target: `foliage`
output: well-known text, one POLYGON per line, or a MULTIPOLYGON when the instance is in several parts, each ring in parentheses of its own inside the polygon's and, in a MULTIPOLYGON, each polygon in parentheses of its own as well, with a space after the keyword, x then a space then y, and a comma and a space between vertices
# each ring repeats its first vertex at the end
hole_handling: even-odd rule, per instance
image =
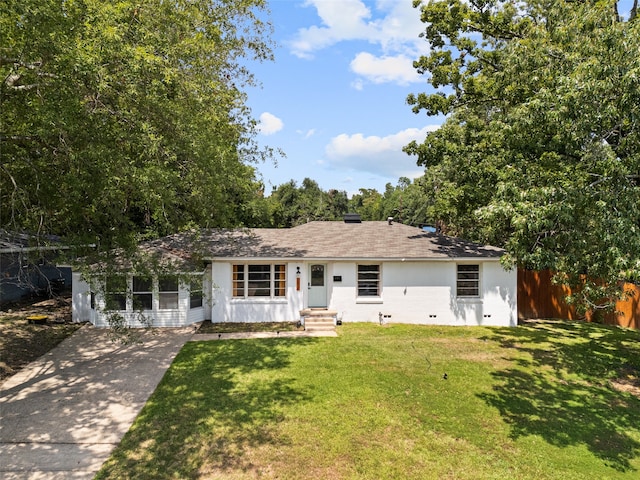
POLYGON ((203 226, 235 225, 252 222, 254 213, 239 208, 260 189, 249 162, 269 157, 271 152, 257 150, 252 140, 256 125, 244 103, 243 87, 254 82, 251 74, 242 65, 243 56, 269 60, 271 54, 264 36, 270 29, 256 13, 265 6, 262 0, 198 0, 194 1, 126 0, 115 2, 96 0, 7 0, 0 9, 0 28, 3 38, 0 54, 2 121, 0 141, 0 223, 9 231, 28 231, 43 239, 46 233, 63 236, 67 244, 95 244, 104 249, 135 243, 139 238, 160 236, 197 224, 203 226))
POLYGON ((347 211, 347 192, 332 189, 326 192, 321 189, 316 181, 306 177, 299 188, 294 179, 275 188, 268 199, 272 227, 290 227, 317 220, 341 220, 347 211))
POLYGON ((640 466, 639 389, 626 388, 640 375, 639 332, 585 323, 544 322, 513 328, 472 328, 358 324, 343 325, 338 338, 313 338, 187 342, 131 428, 95 478, 167 479, 172 478, 316 478, 533 479, 636 478, 640 466))
POLYGON ((429 223, 433 217, 432 204, 421 181, 412 181, 408 178, 402 176, 395 187, 388 183, 383 194, 374 189, 361 188, 349 199, 346 192, 333 189, 323 191, 316 182, 308 178, 304 179, 300 187, 292 180, 275 188, 272 193, 266 200, 270 221, 268 225, 263 224, 259 226, 290 227, 316 220, 325 221, 341 221, 346 213, 358 213, 363 221, 380 221, 392 216, 398 222, 416 226, 429 223))
POLYGON ((388 182, 381 201, 383 213, 381 220, 391 217, 396 221, 404 224, 417 226, 434 223, 433 201, 426 193, 427 191, 424 185, 422 178, 412 181, 406 177, 401 177, 395 188, 388 182))
POLYGON ((360 214, 363 221, 367 221, 382 220, 384 215, 382 203, 382 195, 375 189, 360 188, 359 193, 353 195, 349 202, 350 211, 360 214))
POLYGON ((575 299, 584 309, 609 305, 611 299, 621 294, 618 280, 640 280, 640 122, 640 59, 629 52, 640 51, 640 25, 635 19, 635 7, 629 19, 619 17, 615 1, 595 0, 582 2, 535 0, 520 2, 489 0, 474 1, 448 0, 425 3, 421 8, 423 22, 427 24, 424 34, 432 52, 414 63, 419 72, 427 75, 437 93, 408 96, 414 111, 448 115, 445 124, 421 143, 414 142, 405 148, 426 168, 424 183, 433 194, 436 213, 451 233, 506 247, 510 255, 507 260, 532 269, 551 269, 559 272, 558 280, 582 289, 575 299))

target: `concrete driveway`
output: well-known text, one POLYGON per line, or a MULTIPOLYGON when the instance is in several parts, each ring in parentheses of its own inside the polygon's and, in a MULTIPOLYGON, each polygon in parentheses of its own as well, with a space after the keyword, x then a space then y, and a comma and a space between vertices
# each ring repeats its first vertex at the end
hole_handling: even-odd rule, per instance
POLYGON ((142 344, 124 346, 110 341, 106 330, 85 326, 44 356, 27 366, 0 386, 0 480, 29 480, 91 479, 127 431, 180 349, 192 336, 192 329, 162 329, 142 333, 142 344))

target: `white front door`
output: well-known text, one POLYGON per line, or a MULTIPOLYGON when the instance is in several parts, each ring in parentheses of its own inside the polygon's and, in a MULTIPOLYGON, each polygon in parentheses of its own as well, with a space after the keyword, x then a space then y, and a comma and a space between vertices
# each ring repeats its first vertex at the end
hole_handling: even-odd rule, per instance
POLYGON ((327 307, 326 269, 326 265, 320 264, 311 264, 309 267, 308 299, 308 307, 327 307))

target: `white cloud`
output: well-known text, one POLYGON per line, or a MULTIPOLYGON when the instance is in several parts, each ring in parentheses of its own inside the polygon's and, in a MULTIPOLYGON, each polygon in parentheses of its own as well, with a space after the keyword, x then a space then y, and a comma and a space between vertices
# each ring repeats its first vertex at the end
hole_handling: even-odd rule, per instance
POLYGON ((383 176, 397 178, 401 176, 416 177, 422 174, 423 170, 416 165, 416 159, 403 152, 402 148, 415 139, 419 142, 423 141, 428 133, 437 129, 439 125, 430 125, 421 129, 415 128, 409 128, 394 134, 383 137, 375 136, 365 136, 360 133, 350 135, 342 134, 333 138, 325 148, 325 152, 333 167, 367 172, 383 176))
MULTIPOLYGON (((351 62, 353 71, 376 83, 389 82, 404 82, 415 81, 416 75, 409 59, 414 59, 428 52, 428 43, 417 36, 426 28, 420 20, 420 10, 413 8, 411 1, 377 0, 374 12, 361 0, 344 0, 338 1, 316 0, 308 0, 305 6, 314 6, 322 24, 299 29, 293 40, 289 42, 292 53, 301 58, 313 58, 313 53, 343 41, 365 41, 370 43, 377 54, 362 52, 351 62), (383 74, 380 70, 383 66, 392 67, 391 73, 383 74), (367 67, 372 68, 374 63, 377 68, 370 74, 367 67), (407 70, 407 65, 414 72, 410 74, 407 70)), ((362 87, 362 83, 354 83, 354 88, 362 87)))
MULTIPOLYGON (((386 56, 378 57, 366 52, 360 52, 352 61, 350 66, 353 72, 377 84, 390 82, 394 82, 402 85, 406 85, 413 82, 419 82, 423 78, 417 72, 413 66, 413 60, 403 54, 395 56, 386 56)), ((357 90, 362 90, 362 81, 356 87, 357 90)))
POLYGON ((312 129, 314 128, 305 131, 303 130, 296 130, 296 133, 302 136, 305 140, 310 138, 316 134, 316 129, 312 129))
POLYGON ((364 87, 364 83, 362 79, 361 78, 357 78, 351 83, 351 87, 358 91, 362 91, 364 87))
POLYGON ((302 58, 311 58, 313 52, 327 47, 344 40, 367 39, 375 36, 375 27, 367 21, 371 16, 371 12, 361 0, 328 1, 324 0, 308 0, 304 6, 314 6, 322 22, 322 26, 314 26, 299 29, 295 38, 289 43, 293 54, 302 58))
POLYGON ((268 112, 265 112, 260 115, 258 124, 257 129, 264 135, 271 135, 283 129, 284 124, 281 119, 272 114, 268 112))

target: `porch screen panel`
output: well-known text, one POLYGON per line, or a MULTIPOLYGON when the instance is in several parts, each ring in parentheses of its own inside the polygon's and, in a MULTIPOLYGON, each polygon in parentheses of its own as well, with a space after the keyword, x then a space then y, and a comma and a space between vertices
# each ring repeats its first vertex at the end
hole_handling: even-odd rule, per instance
POLYGON ((245 297, 245 266, 240 264, 238 265, 233 265, 233 297, 245 297))
POLYGON ((178 281, 177 277, 161 277, 158 282, 159 286, 159 309, 178 309, 178 281))
POLYGON ((133 276, 133 306, 134 310, 152 310, 153 306, 153 293, 152 295, 153 286, 152 279, 144 276, 133 276))
POLYGON ((380 265, 358 265, 358 296, 380 296, 380 265))
POLYGON ((190 309, 199 308, 203 306, 203 287, 201 279, 193 279, 190 284, 190 309))
POLYGON ((126 310, 127 282, 127 278, 122 275, 115 275, 107 278, 106 283, 106 306, 107 310, 126 310))
POLYGON ((251 297, 256 296, 270 296, 271 272, 271 265, 248 265, 248 283, 247 296, 251 297))
POLYGON ((275 264, 274 267, 274 297, 284 297, 286 289, 286 269, 284 264, 275 264))

